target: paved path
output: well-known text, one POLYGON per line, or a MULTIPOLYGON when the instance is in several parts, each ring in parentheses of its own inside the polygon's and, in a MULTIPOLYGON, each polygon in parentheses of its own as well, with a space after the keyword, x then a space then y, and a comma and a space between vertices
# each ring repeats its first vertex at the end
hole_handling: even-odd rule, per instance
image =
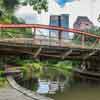
POLYGON ((33 92, 22 87, 17 84, 12 77, 8 76, 7 79, 9 84, 10 85, 4 88, 1 88, 0 91, 0 100, 53 100, 53 99, 39 95, 39 94, 33 92))
POLYGON ((36 100, 34 99, 33 99, 29 97, 28 97, 14 89, 13 89, 10 87, 5 87, 7 88, 0 89, 0 100, 36 100))
MULTIPOLYGON (((32 92, 32 91, 22 87, 16 83, 16 82, 13 78, 12 76, 7 76, 8 83, 9 83, 11 87, 17 91, 20 91, 18 92, 22 93, 28 97, 32 98, 30 99, 33 100, 53 100, 53 99, 37 94, 39 93, 32 92)), ((20 99, 23 100, 25 99, 20 99)), ((0 98, 0 100, 1 100, 1 99, 0 98)))

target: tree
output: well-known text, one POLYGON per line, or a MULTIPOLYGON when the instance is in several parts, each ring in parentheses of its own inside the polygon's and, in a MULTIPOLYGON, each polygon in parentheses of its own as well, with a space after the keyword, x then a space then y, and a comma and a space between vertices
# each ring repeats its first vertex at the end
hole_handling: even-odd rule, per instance
POLYGON ((2 6, 8 11, 13 11, 19 4, 19 0, 1 0, 2 2, 2 6))
POLYGON ((13 14, 16 8, 19 4, 19 1, 17 0, 0 0, 0 23, 12 23, 12 20, 13 14))
POLYGON ((21 4, 25 5, 29 5, 28 4, 33 7, 33 10, 35 10, 39 13, 41 13, 41 11, 48 11, 48 4, 47 0, 24 0, 21 4))
MULTIPOLYGON (((21 0, 0 0, 0 23, 15 23, 19 24, 21 23, 25 23, 21 18, 21 20, 16 18, 14 15, 15 8, 16 10, 18 6, 19 5, 23 4, 21 5, 26 5, 30 4, 28 5, 33 6, 33 9, 37 11, 39 13, 40 13, 44 10, 45 11, 47 11, 48 7, 47 6, 48 2, 47 4, 47 0, 24 0, 21 2, 20 2, 21 0)), ((20 29, 22 30, 18 29, 15 31, 14 29, 10 29, 8 30, 1 30, 0 32, 0 36, 2 37, 6 37, 4 36, 9 37, 15 37, 15 34, 18 38, 20 36, 21 38, 24 34, 24 36, 29 36, 29 38, 32 34, 31 30, 27 29, 26 30, 24 29, 20 29), (23 34, 18 34, 20 33, 25 33, 23 34), (25 34, 26 33, 28 34, 25 34)))
POLYGON ((20 4, 18 0, 0 0, 0 9, 1 15, 5 15, 3 17, 6 15, 10 15, 8 16, 13 15, 13 13, 19 4, 20 4))
POLYGON ((98 22, 100 22, 100 13, 97 19, 98 22))
POLYGON ((16 62, 14 63, 19 64, 19 67, 20 65, 23 73, 23 78, 25 79, 29 79, 29 78, 31 79, 35 77, 38 79, 39 78, 43 79, 42 78, 53 80, 62 79, 62 76, 65 80, 67 76, 69 76, 72 69, 72 63, 68 61, 58 61, 54 63, 54 62, 48 60, 46 61, 34 60, 34 61, 30 59, 31 60, 26 60, 16 59, 16 62))
POLYGON ((88 32, 98 35, 100 35, 100 27, 97 27, 95 26, 87 30, 88 32))
MULTIPOLYGON (((20 4, 24 5, 28 5, 29 4, 31 6, 33 6, 33 10, 35 10, 39 13, 41 13, 43 11, 47 11, 48 9, 48 4, 47 0, 23 0, 21 3, 21 0, 0 0, 0 19, 1 21, 3 17, 3 19, 8 19, 12 20, 13 13, 15 10, 16 8, 17 10, 18 5, 22 5, 20 4)), ((7 20, 8 24, 9 23, 11 22, 7 20)))

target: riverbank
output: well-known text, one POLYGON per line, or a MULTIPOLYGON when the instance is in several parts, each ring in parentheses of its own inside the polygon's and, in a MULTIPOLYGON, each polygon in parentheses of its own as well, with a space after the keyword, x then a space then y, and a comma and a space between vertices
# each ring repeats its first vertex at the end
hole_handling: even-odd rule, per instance
POLYGON ((33 93, 30 91, 21 87, 14 81, 12 77, 8 76, 10 77, 7 77, 8 85, 4 86, 5 87, 0 88, 0 100, 54 100, 49 98, 46 97, 40 96, 37 94, 37 95, 34 93, 33 93))

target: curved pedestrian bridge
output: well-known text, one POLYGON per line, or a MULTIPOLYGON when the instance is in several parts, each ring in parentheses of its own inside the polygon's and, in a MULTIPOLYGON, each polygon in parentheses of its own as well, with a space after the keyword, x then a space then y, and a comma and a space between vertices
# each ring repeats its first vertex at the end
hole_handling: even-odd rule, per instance
MULTIPOLYGON (((36 33, 37 30, 41 29, 45 29, 50 31, 51 33, 51 30, 55 30, 58 31, 58 38, 56 37, 40 35, 36 35, 30 38, 23 38, 25 37, 17 38, 16 37, 10 38, 1 38, 0 41, 0 55, 13 55, 28 54, 33 56, 34 58, 41 57, 41 56, 46 58, 50 57, 49 58, 65 59, 74 60, 72 59, 79 60, 90 60, 95 61, 95 60, 99 61, 100 57, 100 36, 95 35, 90 33, 79 31, 81 30, 71 29, 66 29, 63 27, 52 26, 35 24, 0 24, 0 29, 3 30, 1 29, 5 30, 11 28, 11 29, 18 28, 32 28, 34 29, 34 33, 36 33), (73 38, 69 39, 63 39, 62 36, 62 32, 69 33, 73 33, 73 38)), ((8 88, 8 90, 1 90, 3 91, 3 95, 1 92, 0 100, 13 100, 17 98, 17 100, 32 100, 32 97, 31 99, 25 96, 26 92, 22 93, 18 93, 21 91, 19 89, 18 91, 11 89, 13 88, 8 88), (12 96, 13 92, 14 94, 14 96, 12 96), (8 97, 9 94, 9 99, 8 97), (5 91, 5 95, 4 93, 5 91), (10 96, 11 95, 11 98, 10 96)), ((48 99, 34 99, 33 97, 33 100, 50 100, 48 99)), ((14 82, 14 86, 18 86, 15 84, 14 82)), ((12 83, 10 80, 11 84, 12 84, 13 80, 12 83)), ((21 90, 23 90, 22 88, 21 90)))
POLYGON ((81 60, 86 59, 99 59, 100 52, 100 36, 86 32, 80 31, 81 30, 71 29, 67 29, 63 27, 52 26, 36 24, 0 24, 0 29, 2 33, 2 30, 10 29, 25 28, 32 28, 32 29, 34 32, 34 36, 33 36, 30 38, 23 38, 25 37, 19 38, 14 37, 10 38, 1 38, 0 41, 0 50, 1 54, 21 54, 29 54, 33 56, 35 58, 39 56, 50 57, 58 58, 63 59, 77 59, 81 60), (71 38, 67 38, 66 36, 67 36, 66 34, 73 34, 71 38), (49 36, 46 36, 42 34, 43 33, 47 32, 48 30, 49 36), (55 37, 52 36, 52 34, 55 34, 55 32, 57 36, 55 37), (65 37, 63 39, 62 37, 63 35, 61 34, 65 34, 65 37), (41 34, 36 34, 40 32, 41 34), (44 31, 42 30, 46 30, 47 31, 44 31), (42 31, 41 33, 41 29, 42 31))

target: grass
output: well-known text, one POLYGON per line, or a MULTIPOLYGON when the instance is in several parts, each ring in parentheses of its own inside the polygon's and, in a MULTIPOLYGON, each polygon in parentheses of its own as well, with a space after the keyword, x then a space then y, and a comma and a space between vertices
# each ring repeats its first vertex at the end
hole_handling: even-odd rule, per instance
POLYGON ((0 70, 0 88, 1 88, 9 85, 8 84, 6 77, 4 75, 5 71, 4 73, 4 70, 0 70))
POLYGON ((6 78, 2 77, 0 77, 0 88, 2 88, 8 86, 8 82, 7 82, 6 78))

